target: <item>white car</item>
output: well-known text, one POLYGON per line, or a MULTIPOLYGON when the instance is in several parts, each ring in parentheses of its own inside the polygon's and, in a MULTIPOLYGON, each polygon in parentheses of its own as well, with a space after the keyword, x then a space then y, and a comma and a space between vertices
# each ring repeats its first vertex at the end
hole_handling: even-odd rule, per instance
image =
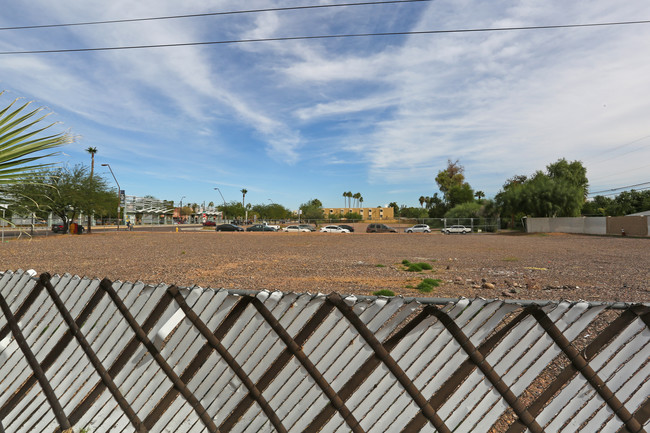
POLYGON ((452 225, 452 226, 444 228, 441 233, 447 234, 458 233, 462 234, 471 233, 471 228, 468 228, 462 225, 452 225))
POLYGON ((406 234, 407 233, 414 233, 419 232, 430 233, 431 231, 430 227, 426 224, 417 224, 413 226, 405 229, 406 234))
POLYGON ((348 230, 335 225, 331 225, 323 227, 322 227, 319 232, 339 233, 350 233, 350 231, 348 230))
POLYGON ((297 225, 291 225, 286 227, 282 230, 285 232, 309 232, 312 231, 305 227, 301 227, 297 225))

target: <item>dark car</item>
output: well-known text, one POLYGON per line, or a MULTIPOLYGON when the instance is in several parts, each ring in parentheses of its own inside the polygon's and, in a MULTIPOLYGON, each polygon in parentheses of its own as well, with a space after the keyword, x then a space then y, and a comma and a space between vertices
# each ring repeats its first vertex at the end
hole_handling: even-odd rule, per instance
POLYGON ((256 224, 247 228, 246 231, 272 231, 274 232, 278 230, 274 227, 273 227, 266 225, 260 224, 256 224))
POLYGON ((65 226, 62 224, 53 224, 52 227, 52 231, 55 233, 65 233, 65 226))
POLYGON ((241 227, 237 225, 233 224, 221 224, 216 226, 215 230, 218 232, 223 231, 230 231, 234 232, 239 231, 243 231, 245 230, 241 227))
POLYGON ((353 227, 349 225, 345 225, 339 224, 339 227, 346 229, 350 232, 354 232, 354 228, 353 227))
POLYGON ((366 230, 367 233, 379 233, 392 232, 396 234, 397 230, 384 224, 374 223, 368 226, 366 230))
POLYGON ((213 221, 205 221, 203 224, 203 226, 216 226, 216 223, 213 221))

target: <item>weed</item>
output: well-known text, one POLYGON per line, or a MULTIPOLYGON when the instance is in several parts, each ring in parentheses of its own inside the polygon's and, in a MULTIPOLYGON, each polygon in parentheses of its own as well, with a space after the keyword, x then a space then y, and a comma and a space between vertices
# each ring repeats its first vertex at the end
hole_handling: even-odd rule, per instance
POLYGON ((408 266, 410 263, 408 260, 404 259, 402 262, 403 265, 408 266))
POLYGON ((519 258, 510 256, 511 257, 506 257, 502 259, 503 261, 510 262, 514 262, 519 261, 519 258))
POLYGON ((439 286, 442 281, 440 279, 436 279, 426 278, 416 287, 420 292, 428 293, 432 291, 433 291, 434 288, 439 286))
POLYGON ((395 296, 395 293, 393 291, 385 289, 384 289, 377 291, 373 292, 373 295, 376 296, 383 296, 390 297, 395 296))
POLYGON ((379 268, 387 267, 385 265, 381 264, 376 264, 375 266, 379 268))
POLYGON ((420 272, 424 270, 432 270, 433 268, 430 264, 426 263, 408 263, 406 271, 409 272, 420 272))

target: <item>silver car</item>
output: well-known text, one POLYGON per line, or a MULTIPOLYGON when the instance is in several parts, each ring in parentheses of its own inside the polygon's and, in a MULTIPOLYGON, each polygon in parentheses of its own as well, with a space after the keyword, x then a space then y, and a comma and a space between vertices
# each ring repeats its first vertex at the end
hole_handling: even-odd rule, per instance
POLYGON ((327 225, 329 226, 322 227, 319 232, 339 233, 350 233, 349 230, 340 227, 335 225, 327 225))
POLYGON ((430 233, 431 231, 430 227, 426 224, 417 224, 413 226, 405 229, 406 234, 407 233, 418 233, 416 232, 430 233))
POLYGON ((445 234, 459 233, 462 234, 471 233, 471 228, 468 228, 462 225, 453 225, 451 226, 446 228, 441 231, 445 234))
POLYGON ((307 228, 296 225, 291 225, 284 228, 283 231, 288 232, 309 232, 311 231, 307 228))

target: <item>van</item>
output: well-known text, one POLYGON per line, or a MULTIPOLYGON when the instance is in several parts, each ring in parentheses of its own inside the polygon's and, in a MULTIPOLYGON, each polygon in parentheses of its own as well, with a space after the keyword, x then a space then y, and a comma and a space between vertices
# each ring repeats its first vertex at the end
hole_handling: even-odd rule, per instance
POLYGON ((368 225, 367 229, 366 230, 367 233, 379 233, 392 232, 396 234, 397 230, 384 224, 373 223, 373 224, 368 225))

